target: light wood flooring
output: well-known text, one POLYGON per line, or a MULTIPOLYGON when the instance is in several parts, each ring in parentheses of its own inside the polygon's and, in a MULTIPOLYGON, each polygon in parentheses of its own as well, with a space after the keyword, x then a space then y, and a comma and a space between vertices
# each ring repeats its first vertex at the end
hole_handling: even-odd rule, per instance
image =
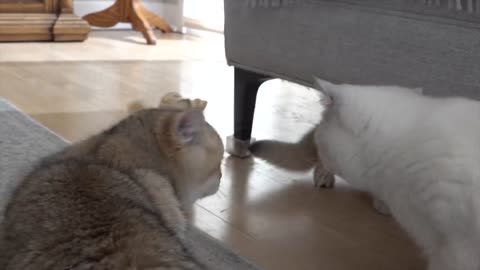
MULTIPOLYGON (((153 106, 167 91, 178 91, 187 96, 204 98, 209 101, 206 113, 207 120, 225 137, 233 131, 233 69, 227 66, 224 59, 223 36, 214 34, 197 36, 163 35, 156 33, 159 39, 157 46, 146 46, 138 33, 126 31, 94 31, 85 43, 0 43, 0 97, 5 98, 58 134, 73 142, 100 131, 126 115, 126 104, 140 98, 153 106)), ((311 172, 295 173, 276 168, 258 159, 238 159, 225 155, 223 177, 220 192, 197 203, 195 224, 262 268, 270 270, 395 270, 424 269, 425 265, 416 248, 391 218, 376 214, 372 209, 368 195, 352 190, 346 183, 340 183, 334 190, 318 190, 313 187, 311 172)), ((275 79, 266 83, 260 88, 253 134, 258 139, 274 139, 294 142, 319 119, 316 92, 275 79)))

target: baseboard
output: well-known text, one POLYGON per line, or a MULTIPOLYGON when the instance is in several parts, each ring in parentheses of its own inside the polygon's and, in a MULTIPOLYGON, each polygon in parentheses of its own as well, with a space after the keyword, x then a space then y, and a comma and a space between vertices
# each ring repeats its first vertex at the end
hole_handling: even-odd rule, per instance
POLYGON ((184 26, 188 28, 190 28, 208 31, 219 33, 223 34, 224 32, 223 25, 219 26, 220 25, 212 25, 206 24, 199 20, 196 20, 191 18, 185 17, 184 20, 184 26))
MULTIPOLYGON (((184 1, 180 0, 176 2, 169 1, 165 2, 161 2, 149 0, 144 0, 143 3, 146 8, 160 16, 168 22, 172 27, 176 31, 181 31, 184 23, 183 20, 183 2, 184 1)), ((105 9, 112 5, 113 1, 97 0, 75 0, 74 3, 74 11, 78 16, 82 17, 87 14, 105 9)), ((131 29, 131 24, 120 23, 115 26, 109 29, 131 29)))

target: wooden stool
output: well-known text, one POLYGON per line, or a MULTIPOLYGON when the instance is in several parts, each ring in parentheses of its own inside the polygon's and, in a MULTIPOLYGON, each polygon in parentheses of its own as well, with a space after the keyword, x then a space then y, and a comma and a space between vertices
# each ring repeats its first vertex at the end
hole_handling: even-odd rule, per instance
POLYGON ((166 34, 173 31, 167 22, 152 12, 146 9, 140 0, 116 0, 112 6, 102 11, 89 14, 83 17, 90 25, 101 27, 111 27, 120 22, 124 22, 131 23, 133 30, 141 32, 146 40, 147 44, 154 45, 156 44, 156 39, 152 28, 157 28, 166 34))

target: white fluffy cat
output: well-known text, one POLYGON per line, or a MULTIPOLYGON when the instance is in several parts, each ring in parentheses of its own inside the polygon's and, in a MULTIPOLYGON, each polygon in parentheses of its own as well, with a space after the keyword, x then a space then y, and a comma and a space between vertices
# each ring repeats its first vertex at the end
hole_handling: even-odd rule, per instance
MULTIPOLYGON (((424 250, 429 260, 429 270, 480 270, 480 102, 461 98, 436 98, 424 96, 414 89, 391 86, 336 85, 315 78, 315 87, 324 94, 325 110, 321 122, 314 131, 314 141, 317 148, 319 163, 315 171, 315 183, 322 186, 333 186, 333 174, 338 175, 357 188, 371 193, 377 200, 376 207, 383 212, 389 209, 393 216, 424 250), (379 205, 380 200, 384 202, 388 208, 379 205)), ((253 154, 260 153, 264 145, 260 142, 253 145, 253 154)), ((277 147, 276 160, 281 149, 295 149, 294 144, 277 147)), ((306 136, 297 146, 312 145, 304 142, 312 136, 306 136)))

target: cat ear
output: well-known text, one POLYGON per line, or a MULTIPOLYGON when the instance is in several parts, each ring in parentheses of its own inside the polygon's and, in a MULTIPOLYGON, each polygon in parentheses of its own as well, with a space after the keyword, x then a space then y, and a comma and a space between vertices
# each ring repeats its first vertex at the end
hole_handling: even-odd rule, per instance
POLYGON ((206 107, 208 103, 207 101, 200 99, 187 99, 182 97, 179 93, 175 92, 170 92, 163 96, 163 97, 160 102, 159 107, 166 106, 172 106, 172 107, 184 110, 190 109, 205 110, 206 107))
POLYGON ((314 81, 313 85, 315 89, 316 89, 322 93, 321 103, 325 106, 327 107, 332 105, 333 104, 333 100, 332 89, 335 85, 327 81, 321 79, 317 77, 313 77, 314 81))
POLYGON ((175 92, 168 92, 168 93, 164 95, 161 99, 160 104, 159 102, 159 107, 165 105, 173 105, 182 99, 181 95, 179 93, 175 92))
POLYGON ((206 107, 208 103, 207 101, 199 99, 194 99, 193 101, 192 99, 191 105, 193 109, 194 109, 203 110, 201 111, 205 110, 206 107))
POLYGON ((326 81, 314 76, 313 79, 314 79, 314 83, 313 84, 315 89, 316 89, 323 92, 328 92, 335 86, 333 83, 326 81))
POLYGON ((128 106, 128 110, 127 108, 128 113, 134 113, 138 111, 142 110, 146 108, 142 102, 140 101, 133 101, 135 102, 131 102, 128 106))
POLYGON ((175 129, 177 137, 181 143, 186 144, 195 142, 201 135, 205 124, 205 119, 202 111, 194 109, 196 110, 188 110, 184 112, 180 113, 177 119, 175 129))

